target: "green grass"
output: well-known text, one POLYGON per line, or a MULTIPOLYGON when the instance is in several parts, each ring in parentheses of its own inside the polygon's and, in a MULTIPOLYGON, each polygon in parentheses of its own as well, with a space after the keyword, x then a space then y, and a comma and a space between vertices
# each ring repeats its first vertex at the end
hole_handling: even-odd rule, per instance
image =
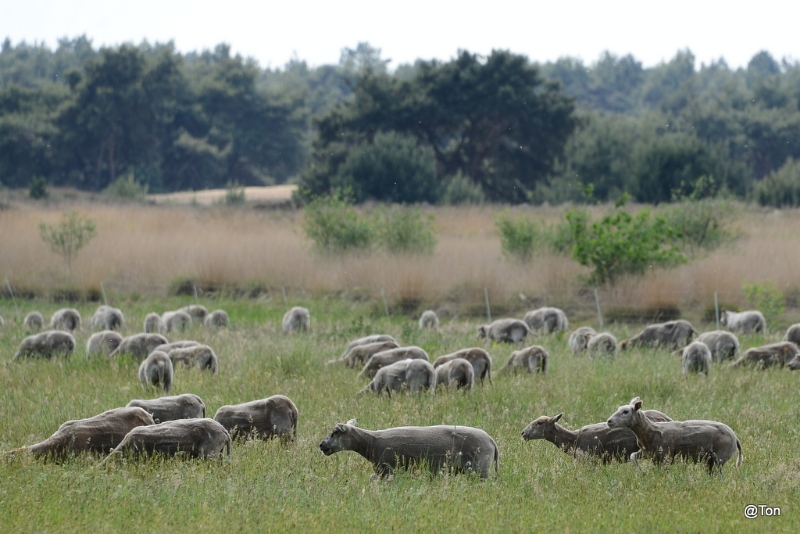
MULTIPOLYGON (((204 303, 209 309, 221 307, 230 312, 232 328, 215 333, 199 329, 169 339, 192 338, 211 344, 220 358, 219 376, 177 369, 173 393, 193 392, 203 397, 211 416, 220 406, 283 393, 295 401, 301 415, 297 443, 284 445, 277 441, 235 443, 231 459, 213 462, 154 459, 139 463, 127 460, 108 470, 97 466, 101 458, 86 456, 55 463, 24 456, 0 460, 0 531, 256 531, 569 531, 573 532, 800 531, 796 501, 800 490, 798 374, 785 370, 756 371, 715 366, 709 377, 681 375, 680 357, 661 352, 633 352, 620 355, 613 363, 576 358, 566 350, 566 338, 538 338, 552 355, 547 376, 494 374, 494 386, 477 387, 471 394, 444 391, 433 396, 355 397, 365 383, 355 377, 358 371, 322 363, 339 356, 349 339, 370 333, 389 332, 405 344, 423 346, 432 357, 477 344, 474 321, 444 321, 440 333, 418 331, 412 318, 374 318, 369 307, 330 299, 298 302, 312 311, 312 333, 284 337, 279 328, 285 307, 282 301, 225 301, 204 303), (570 429, 602 420, 638 394, 647 408, 659 409, 676 419, 709 418, 730 424, 743 444, 745 460, 741 469, 729 462, 722 476, 708 476, 702 465, 680 463, 662 469, 644 460, 641 474, 630 464, 608 464, 573 458, 544 441, 522 442, 520 432, 535 416, 565 413, 562 423, 570 429), (370 463, 349 451, 324 458, 317 446, 335 424, 355 417, 363 428, 376 429, 404 425, 463 424, 482 428, 496 439, 501 451, 499 474, 484 482, 472 476, 430 476, 416 472, 400 473, 390 482, 372 481, 370 463), (782 517, 745 519, 742 508, 751 503, 782 507, 782 517)), ((71 360, 10 362, 23 335, 12 303, 0 300, 0 313, 6 320, 0 344, 0 451, 35 443, 49 437, 65 420, 89 417, 137 398, 153 397, 141 391, 133 361, 86 360, 83 353, 88 330, 78 334, 79 347, 71 360)), ((145 313, 177 308, 193 299, 116 301, 126 315, 128 334, 140 330, 145 313)), ((57 306, 51 303, 20 302, 20 310, 40 309, 48 319, 57 306)), ((488 347, 498 370, 513 349, 506 346, 488 347)), ((636 331, 636 327, 611 327, 620 338, 636 331)), ((759 337, 742 338, 744 348, 766 341, 759 337)), ((85 320, 96 305, 78 306, 85 320)))

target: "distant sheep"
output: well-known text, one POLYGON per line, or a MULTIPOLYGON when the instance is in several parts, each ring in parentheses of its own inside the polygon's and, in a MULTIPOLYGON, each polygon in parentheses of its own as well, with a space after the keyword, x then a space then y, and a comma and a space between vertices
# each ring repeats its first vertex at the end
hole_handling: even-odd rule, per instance
POLYGON ((617 341, 616 337, 609 333, 605 332, 592 336, 587 343, 587 352, 590 358, 598 356, 614 356, 617 351, 617 341))
POLYGON ((152 333, 143 333, 125 337, 117 348, 109 356, 114 357, 124 355, 130 355, 134 360, 139 361, 144 359, 158 346, 167 344, 168 340, 163 335, 152 333))
POLYGON ((455 358, 441 365, 436 369, 437 387, 443 385, 449 388, 472 390, 474 381, 474 370, 472 364, 468 361, 462 358, 455 358))
MULTIPOLYGON (((203 370, 209 370, 214 374, 218 374, 218 359, 212 348, 206 345, 196 345, 184 348, 175 348, 169 351, 168 355, 174 366, 180 363, 187 366, 193 366, 203 370)), ((162 346, 158 350, 163 350, 162 346)))
POLYGON ((727 310, 722 310, 720 314, 720 324, 727 327, 732 332, 745 334, 760 333, 762 334, 766 332, 766 321, 764 316, 760 311, 754 310, 750 310, 738 313, 727 310))
POLYGON ((439 320, 437 314, 432 310, 425 310, 422 314, 419 320, 418 326, 420 330, 425 329, 430 329, 437 330, 439 327, 439 320))
POLYGON ((30 333, 35 333, 40 331, 44 328, 45 322, 43 315, 37 311, 33 311, 28 313, 25 317, 23 321, 23 325, 26 331, 30 333))
POLYGON ((542 307, 526 313, 523 319, 528 325, 531 331, 538 334, 547 334, 565 331, 569 328, 569 323, 564 311, 558 308, 550 307, 542 307))
POLYGON ((14 356, 13 360, 16 361, 25 358, 36 358, 49 359, 60 356, 69 357, 74 351, 76 347, 76 340, 70 333, 56 330, 51 330, 32 335, 24 338, 14 356))
POLYGON ((784 337, 783 341, 791 342, 796 345, 800 346, 800 324, 793 324, 788 328, 784 337))
POLYGON ((151 312, 146 315, 144 322, 143 328, 145 333, 154 333, 163 334, 167 332, 167 327, 162 318, 156 313, 151 312))
POLYGON ((86 357, 88 358, 94 355, 99 355, 108 356, 119 347, 123 339, 120 333, 111 330, 103 330, 92 335, 87 342, 86 347, 86 357))
POLYGON ((308 309, 296 306, 292 308, 283 315, 282 326, 284 333, 292 333, 302 330, 307 332, 310 328, 310 314, 308 309))
POLYGON ((585 326, 577 329, 571 333, 568 342, 568 346, 574 354, 578 354, 587 350, 589 340, 596 335, 596 331, 590 327, 585 326))
POLYGON ((158 346, 158 349, 169 354, 169 352, 175 349, 179 349, 197 346, 202 344, 200 342, 192 340, 182 340, 168 343, 158 346))
POLYGON ((102 330, 110 330, 117 331, 121 330, 124 325, 124 317, 121 311, 117 308, 105 305, 101 305, 94 313, 90 321, 90 328, 95 331, 102 330))
POLYGON ((177 311, 183 312, 188 314, 193 320, 193 322, 197 322, 199 324, 203 324, 204 321, 208 314, 208 310, 204 306, 197 304, 188 305, 178 309, 177 311))
POLYGON ((506 364, 500 371, 507 369, 512 369, 515 373, 520 367, 529 373, 538 372, 545 374, 547 370, 549 356, 546 350, 540 346, 531 346, 512 353, 506 364))
POLYGON ((344 362, 346 366, 350 368, 354 367, 361 366, 371 358, 375 354, 400 347, 395 340, 390 340, 353 346, 340 360, 334 360, 327 362, 328 364, 340 362, 344 362))
POLYGON ((338 360, 344 360, 347 355, 354 347, 367 344, 390 341, 400 346, 396 339, 392 336, 387 334, 375 334, 356 339, 350 342, 338 360))
POLYGON ((481 339, 485 338, 491 341, 517 344, 523 341, 528 334, 533 334, 527 324, 521 320, 509 318, 499 319, 488 325, 483 325, 478 328, 478 337, 481 339))
POLYGON ((231 437, 222 425, 212 419, 202 418, 199 419, 184 419, 169 421, 149 426, 136 428, 130 431, 121 442, 104 461, 104 465, 125 454, 130 454, 135 458, 144 453, 148 456, 159 454, 169 457, 177 455, 188 458, 212 459, 231 454, 231 437))
POLYGON ((358 395, 370 392, 380 395, 385 389, 390 397, 393 392, 399 391, 406 385, 411 393, 427 390, 434 394, 436 386, 436 372, 433 367, 428 361, 420 359, 406 359, 379 369, 370 383, 360 391, 358 395))
POLYGON ((287 397, 283 395, 274 395, 267 398, 234 405, 226 405, 219 408, 214 417, 233 437, 253 435, 262 439, 268 439, 274 437, 285 439, 295 440, 297 435, 298 419, 298 411, 294 403, 287 397))
POLYGON ((712 360, 717 362, 738 359, 740 351, 740 344, 738 338, 733 333, 722 330, 714 330, 716 331, 705 332, 699 335, 697 341, 706 344, 711 352, 712 360))
POLYGON ((425 361, 429 361, 429 356, 425 350, 416 346, 407 346, 388 350, 377 353, 370 357, 358 376, 361 377, 372 378, 377 372, 381 368, 399 361, 407 359, 420 359, 425 361))
POLYGON ((176 396, 171 396, 148 400, 131 400, 126 407, 139 407, 151 414, 155 423, 160 423, 174 420, 206 417, 206 406, 199 396, 192 394, 184 394, 176 396))
POLYGON ((766 368, 774 366, 783 367, 791 362, 800 352, 799 348, 794 343, 788 342, 779 342, 758 347, 750 348, 737 360, 730 365, 736 367, 748 365, 753 365, 762 368, 766 368))
POLYGON ((179 310, 177 311, 172 311, 166 312, 161 316, 168 332, 182 332, 190 328, 193 324, 191 315, 184 311, 179 310))
POLYGON ((141 364, 139 368, 138 375, 144 391, 148 387, 146 386, 151 385, 157 388, 161 388, 169 395, 173 381, 174 373, 172 362, 167 354, 158 350, 154 350, 141 364))
POLYGON ((712 358, 711 351, 705 343, 699 341, 695 341, 686 346, 683 350, 682 357, 683 374, 692 373, 702 373, 708 375, 710 371, 712 358))
POLYGON ((492 384, 491 374, 492 368, 492 358, 486 350, 476 347, 458 350, 453 353, 441 356, 434 361, 433 365, 435 369, 451 360, 458 358, 463 358, 470 362, 473 367, 474 373, 474 377, 480 379, 482 385, 485 377, 492 384))
POLYGON ((797 354, 787 365, 791 371, 800 369, 800 354, 797 354))
POLYGON ((71 331, 80 330, 81 326, 81 317, 79 312, 73 308, 63 308, 56 311, 51 318, 50 324, 50 328, 56 330, 64 330, 71 331))
POLYGON ((205 318, 203 323, 205 327, 210 328, 218 328, 227 327, 229 324, 229 317, 226 311, 221 309, 217 309, 209 313, 205 318))
POLYGON ((623 340, 619 345, 620 350, 624 351, 630 348, 636 347, 645 348, 665 348, 674 350, 682 347, 691 342, 692 336, 698 334, 691 324, 685 320, 676 320, 647 326, 644 330, 635 336, 627 340, 623 340))

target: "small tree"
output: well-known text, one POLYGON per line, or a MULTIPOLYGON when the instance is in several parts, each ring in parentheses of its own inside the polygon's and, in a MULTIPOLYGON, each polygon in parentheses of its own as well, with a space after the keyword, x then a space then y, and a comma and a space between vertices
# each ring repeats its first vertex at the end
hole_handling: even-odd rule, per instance
POLYGON ((83 217, 76 211, 62 213, 61 222, 54 226, 42 222, 39 226, 41 239, 50 247, 52 251, 62 256, 67 264, 69 277, 72 273, 72 263, 80 249, 84 247, 96 234, 95 222, 87 217, 83 217))
POLYGON ((391 254, 432 254, 436 244, 436 239, 432 215, 424 216, 422 212, 418 207, 410 208, 401 208, 396 206, 389 209, 379 209, 375 216, 375 225, 381 244, 391 254))
POLYGON ((372 247, 376 237, 375 232, 369 220, 361 216, 352 206, 349 196, 337 190, 329 196, 323 196, 317 197, 307 204, 304 217, 303 228, 307 237, 313 241, 318 251, 325 253, 340 253, 366 251, 372 247))
POLYGON ((540 238, 540 229, 536 222, 529 219, 523 216, 513 217, 506 211, 495 215, 495 225, 500 235, 501 241, 501 247, 504 255, 523 261, 527 261, 532 257, 535 245, 540 238))
POLYGON ((47 182, 45 177, 39 176, 34 176, 31 180, 29 187, 29 197, 36 200, 48 198, 49 194, 47 190, 47 182))

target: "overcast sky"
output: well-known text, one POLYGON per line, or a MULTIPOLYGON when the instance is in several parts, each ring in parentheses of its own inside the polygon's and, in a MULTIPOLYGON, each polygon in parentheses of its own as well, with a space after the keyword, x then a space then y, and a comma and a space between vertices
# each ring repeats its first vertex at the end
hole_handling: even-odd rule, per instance
POLYGON ((541 62, 565 56, 579 57, 590 65, 606 50, 619 55, 632 54, 647 67, 669 60, 679 50, 689 48, 697 57, 697 66, 723 57, 732 68, 744 66, 755 53, 766 49, 777 59, 800 60, 800 41, 797 26, 800 16, 800 2, 767 0, 742 3, 703 0, 662 2, 632 1, 590 1, 460 0, 456 1, 412 0, 389 2, 353 0, 300 1, 186 0, 5 0, 0 15, 0 39, 10 38, 13 44, 43 42, 54 48, 59 37, 88 36, 96 47, 146 40, 152 43, 173 41, 180 52, 207 50, 222 42, 230 44, 235 53, 254 58, 264 67, 281 67, 294 56, 314 66, 338 62, 341 49, 365 41, 382 50, 382 58, 391 59, 390 68, 419 59, 451 59, 460 48, 485 55, 493 49, 507 49, 541 62))

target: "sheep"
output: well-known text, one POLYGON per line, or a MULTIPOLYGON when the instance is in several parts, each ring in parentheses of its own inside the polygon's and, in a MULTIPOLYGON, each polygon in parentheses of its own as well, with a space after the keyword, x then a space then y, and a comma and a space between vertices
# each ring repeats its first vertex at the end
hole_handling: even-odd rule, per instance
POLYGON ((182 340, 168 343, 158 346, 158 349, 169 354, 169 352, 175 349, 179 349, 197 346, 202 344, 200 342, 192 340, 182 340))
POLYGON ((154 350, 140 365, 138 372, 139 379, 142 385, 142 389, 145 391, 148 385, 152 385, 157 388, 162 388, 169 395, 173 381, 174 371, 172 363, 168 355, 162 351, 158 350, 154 350))
POLYGON ((151 312, 146 315, 144 322, 143 329, 145 333, 154 333, 163 334, 167 332, 167 328, 162 318, 156 313, 151 312))
POLYGON ((166 312, 162 315, 162 319, 166 327, 167 332, 171 332, 178 331, 182 332, 190 328, 193 324, 191 315, 183 311, 180 310, 176 311, 170 311, 166 312))
POLYGON ((36 333, 40 331, 44 327, 45 321, 43 315, 37 311, 33 311, 28 313, 25 317, 23 321, 23 325, 26 331, 30 333, 36 333))
POLYGON ((73 308, 63 308, 56 311, 51 318, 50 324, 50 328, 54 330, 66 330, 71 331, 80 330, 81 326, 81 317, 79 312, 73 308))
POLYGON ((478 339, 486 338, 490 341, 519 344, 528 334, 535 335, 525 322, 517 319, 506 318, 504 319, 499 319, 488 325, 483 325, 478 328, 478 339))
POLYGON ((509 368, 515 372, 521 367, 527 370, 528 373, 539 372, 545 374, 547 370, 549 356, 546 350, 540 346, 531 346, 512 353, 504 367, 499 370, 501 372, 509 368))
POLYGON ((218 328, 227 327, 229 324, 229 317, 226 311, 221 309, 217 309, 209 313, 206 317, 203 322, 204 326, 208 328, 218 328))
MULTIPOLYGON (((530 423, 522 432, 522 437, 524 441, 544 439, 552 443, 564 452, 587 457, 600 457, 604 464, 608 463, 613 460, 628 461, 629 455, 639 450, 635 434, 628 428, 609 428, 606 422, 586 425, 575 431, 568 430, 556 423, 562 418, 563 412, 554 417, 542 416, 530 423)), ((644 415, 652 421, 664 422, 673 420, 658 410, 643 410, 644 415)))
POLYGON ((385 389, 390 397, 393 391, 398 391, 406 384, 411 393, 426 389, 434 394, 436 386, 436 372, 433 367, 428 361, 421 359, 405 359, 379 369, 372 381, 357 394, 361 395, 371 391, 379 395, 385 389))
POLYGON ((206 418, 206 406, 199 396, 192 394, 184 394, 176 396, 171 396, 148 400, 135 399, 130 401, 126 407, 138 407, 144 409, 151 415, 155 423, 160 423, 179 419, 202 418, 206 418))
POLYGON ((695 341, 686 346, 683 350, 682 357, 682 363, 683 373, 686 374, 691 372, 696 373, 703 373, 707 376, 710 372, 712 357, 711 352, 707 345, 699 341, 695 341))
POLYGON ((569 326, 568 320, 564 311, 558 308, 550 307, 543 307, 527 312, 522 320, 530 327, 531 332, 547 334, 554 333, 567 330, 569 326))
POLYGON ((141 333, 124 338, 118 347, 108 356, 113 357, 129 354, 134 360, 140 361, 147 357, 156 347, 167 344, 168 340, 163 335, 152 333, 141 333))
POLYGON ((218 359, 213 349, 206 345, 196 345, 184 348, 175 348, 166 352, 161 346, 159 349, 167 353, 174 366, 181 363, 187 366, 195 366, 202 370, 210 370, 215 376, 218 372, 218 359))
POLYGON ((593 328, 586 326, 579 328, 570 334, 568 341, 568 346, 574 354, 578 354, 587 350, 588 342, 591 338, 596 335, 596 331, 593 328))
POLYGON ((698 336, 697 341, 706 344, 711 352, 713 361, 721 362, 730 359, 735 359, 739 357, 740 345, 738 338, 733 333, 722 330, 714 330, 716 331, 704 332, 698 336))
POLYGON ((69 357, 74 351, 76 347, 76 340, 70 333, 56 330, 50 330, 29 336, 23 339, 13 359, 15 361, 28 357, 33 358, 41 358, 48 359, 59 356, 69 357))
POLYGON ((799 348, 794 343, 788 342, 778 342, 758 347, 750 348, 737 360, 731 364, 731 367, 738 367, 746 365, 755 365, 761 368, 765 368, 773 366, 783 367, 795 358, 800 352, 799 348))
POLYGON ((393 475, 397 468, 409 468, 424 463, 434 475, 443 470, 450 473, 478 473, 482 479, 487 479, 493 463, 496 474, 499 468, 499 450, 495 441, 483 430, 464 426, 446 425, 423 427, 398 427, 373 431, 358 428, 354 419, 343 424, 339 422, 331 432, 318 446, 325 456, 347 450, 355 452, 371 462, 376 476, 383 478, 393 475))
POLYGON ((110 330, 103 330, 92 335, 87 342, 86 347, 86 357, 88 358, 94 355, 102 354, 104 356, 110 355, 121 343, 123 339, 120 333, 110 330))
POLYGON ((723 309, 720 314, 720 324, 727 327, 731 331, 737 333, 760 333, 762 334, 766 332, 766 321, 764 316, 760 311, 754 310, 750 310, 738 313, 723 309))
POLYGON ((672 464, 676 456, 707 464, 709 475, 716 468, 720 471, 726 462, 735 456, 738 450, 737 467, 741 466, 743 459, 742 446, 732 429, 723 423, 709 420, 699 420, 656 422, 650 420, 641 412, 642 401, 637 396, 627 405, 623 405, 606 421, 610 428, 626 427, 631 429, 636 436, 640 450, 629 455, 632 461, 639 468, 637 458, 642 457, 651 457, 654 463, 660 464, 666 461, 672 464))
POLYGON ((788 366, 791 371, 800 369, 800 354, 796 356, 786 365, 788 366))
POLYGON ((419 330, 428 329, 432 329, 437 330, 439 327, 439 320, 437 314, 432 310, 425 310, 422 314, 419 320, 418 324, 419 330))
POLYGON ((685 320, 676 320, 647 326, 642 332, 631 338, 620 342, 619 349, 622 351, 635 347, 664 348, 675 349, 680 348, 692 341, 692 335, 698 334, 691 324, 685 320))
POLYGON ((310 314, 308 309, 296 306, 292 308, 284 314, 282 321, 282 326, 284 333, 293 333, 302 330, 307 332, 310 328, 310 314))
POLYGON ((791 342, 796 345, 800 346, 800 324, 793 324, 788 328, 784 337, 783 341, 791 342))
POLYGON ((197 304, 188 305, 178 309, 177 311, 182 312, 188 314, 192 319, 194 323, 195 319, 199 324, 203 323, 208 314, 208 310, 204 306, 197 304))
POLYGON ((101 453, 105 454, 114 449, 132 429, 142 426, 154 425, 153 417, 144 409, 136 407, 127 407, 108 410, 91 418, 68 421, 62 424, 54 434, 47 439, 37 444, 12 451, 17 452, 27 451, 38 457, 49 457, 60 458, 70 454, 78 454, 84 452, 101 453))
POLYGON ((374 354, 392 349, 399 348, 398 342, 391 340, 389 341, 382 341, 355 346, 351 349, 339 360, 333 360, 326 363, 329 364, 340 362, 344 362, 347 367, 350 368, 362 365, 370 359, 374 354))
POLYGON ((474 370, 472 364, 464 358, 455 358, 443 364, 436 368, 437 387, 443 384, 450 388, 464 388, 469 391, 473 388, 474 378, 474 370))
POLYGON ((380 342, 385 342, 389 341, 393 342, 398 346, 400 346, 396 339, 392 336, 387 334, 375 334, 367 336, 352 341, 348 344, 345 350, 339 358, 339 360, 345 360, 346 356, 353 348, 357 346, 380 342))
POLYGON ((605 355, 613 357, 616 353, 617 349, 617 341, 616 337, 609 333, 605 332, 592 336, 588 341, 586 349, 590 358, 597 356, 605 355))
POLYGON ((402 347, 386 350, 372 355, 364 366, 358 377, 363 377, 370 378, 374 377, 377 371, 383 367, 405 359, 419 359, 429 361, 429 356, 425 350, 416 346, 409 346, 407 347, 402 347))
POLYGON ((492 364, 492 359, 488 352, 481 348, 476 347, 459 350, 453 353, 441 356, 433 362, 434 369, 456 358, 463 358, 470 362, 473 367, 475 377, 479 378, 482 385, 485 377, 492 384, 491 374, 492 364))
POLYGON ((101 305, 94 313, 90 321, 90 328, 95 331, 102 330, 121 330, 124 325, 124 317, 121 311, 117 308, 105 305, 101 305))
POLYGON ((222 425, 212 419, 206 418, 198 419, 182 419, 136 428, 130 431, 104 461, 103 466, 128 452, 135 458, 144 453, 148 455, 159 454, 166 456, 184 455, 190 458, 212 459, 226 455, 230 458, 231 448, 231 437, 222 425))
POLYGON ((298 424, 298 411, 294 403, 287 397, 283 395, 274 395, 267 398, 234 405, 226 405, 219 408, 214 417, 233 437, 240 436, 253 436, 265 439, 276 437, 286 440, 296 440, 298 424))

